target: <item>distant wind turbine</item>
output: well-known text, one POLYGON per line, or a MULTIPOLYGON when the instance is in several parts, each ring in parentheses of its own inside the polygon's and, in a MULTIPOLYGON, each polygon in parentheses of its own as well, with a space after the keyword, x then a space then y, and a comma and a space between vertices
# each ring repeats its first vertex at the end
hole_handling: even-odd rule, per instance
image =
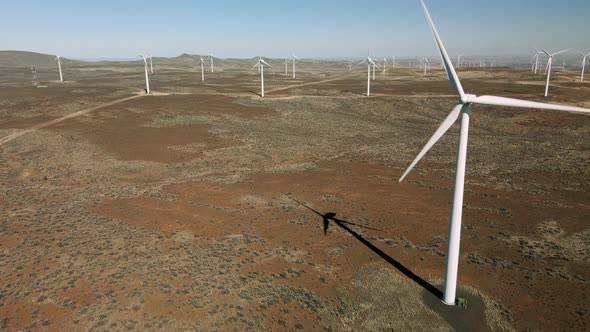
POLYGON ((153 68, 152 55, 149 56, 150 64, 150 74, 153 74, 154 73, 153 68))
POLYGON ((373 72, 374 74, 374 69, 376 65, 374 61, 370 56, 370 53, 369 53, 366 59, 357 64, 357 66, 366 62, 367 64, 367 97, 370 96, 370 89, 371 83, 370 85, 371 77, 371 69, 373 65, 373 72))
POLYGON ((201 56, 200 61, 201 69, 201 73, 202 81, 205 81, 204 70, 204 62, 205 62, 203 58, 201 56))
POLYGON ((427 73, 427 70, 429 66, 430 63, 427 57, 426 56, 423 60, 424 64, 424 75, 428 74, 427 73))
POLYGON ((586 54, 585 56, 582 52, 578 52, 579 55, 582 56, 583 59, 582 64, 581 81, 582 83, 584 80, 584 75, 586 64, 586 59, 590 54, 586 54))
POLYGON ((283 63, 285 66, 285 76, 289 75, 288 74, 288 66, 290 61, 289 59, 285 59, 283 63))
POLYGON ((465 93, 454 67, 435 27, 429 12, 423 0, 420 0, 437 45, 443 58, 447 74, 453 88, 460 98, 459 103, 447 117, 408 168, 400 179, 400 183, 422 158, 459 118, 461 118, 460 131, 455 180, 449 235, 447 262, 443 300, 444 304, 455 305, 459 256, 462 212, 467 151, 467 147, 470 113, 472 104, 478 104, 505 107, 513 107, 543 109, 590 114, 590 109, 534 102, 493 96, 477 96, 465 93))
POLYGON ((271 68, 273 67, 264 60, 260 56, 258 62, 254 65, 250 71, 251 71, 255 68, 258 67, 260 73, 261 83, 261 97, 264 97, 265 95, 264 84, 264 66, 267 66, 271 68))
POLYGON ((139 55, 139 57, 143 58, 144 64, 145 75, 146 83, 146 93, 149 94, 150 94, 149 76, 148 71, 147 56, 143 55, 139 55))
POLYGON ((213 61, 214 56, 212 54, 210 55, 209 55, 211 67, 211 71, 213 74, 214 70, 214 59, 213 61))
POLYGON ((60 81, 63 83, 64 81, 62 72, 61 61, 61 57, 56 55, 56 58, 58 65, 60 77, 60 81))
POLYGON ((546 51, 547 50, 542 49, 543 52, 549 57, 546 69, 547 77, 546 87, 544 96, 547 97, 548 95, 549 87, 553 58, 555 56, 566 52, 570 50, 570 49, 565 50, 561 51, 551 54, 546 51))
POLYGON ((543 52, 536 49, 534 49, 536 53, 535 54, 532 59, 532 60, 534 59, 533 69, 534 73, 534 74, 538 74, 537 73, 539 66, 539 55, 542 54, 543 54, 543 52))
POLYGON ((300 59, 294 54, 292 54, 292 62, 293 60, 292 67, 292 78, 295 79, 296 79, 296 59, 300 59))

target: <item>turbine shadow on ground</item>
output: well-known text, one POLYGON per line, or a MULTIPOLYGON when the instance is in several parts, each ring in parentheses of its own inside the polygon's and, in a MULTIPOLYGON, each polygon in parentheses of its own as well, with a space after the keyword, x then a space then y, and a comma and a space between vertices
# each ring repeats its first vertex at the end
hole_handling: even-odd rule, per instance
POLYGON ((290 196, 286 195, 288 197, 292 200, 318 215, 322 218, 324 233, 326 236, 330 222, 332 222, 350 234, 363 244, 399 271, 433 295, 442 301, 443 295, 442 291, 417 275, 398 261, 388 255, 358 233, 351 229, 348 225, 352 225, 378 231, 378 229, 367 227, 336 218, 336 213, 330 212, 323 214, 290 196))
POLYGON ((256 95, 257 96, 262 97, 261 93, 260 93, 253 91, 248 91, 248 92, 256 95))

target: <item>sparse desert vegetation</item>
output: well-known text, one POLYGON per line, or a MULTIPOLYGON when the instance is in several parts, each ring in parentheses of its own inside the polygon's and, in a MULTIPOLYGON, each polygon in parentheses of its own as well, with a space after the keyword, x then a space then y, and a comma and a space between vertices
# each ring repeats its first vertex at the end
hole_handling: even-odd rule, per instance
MULTIPOLYGON (((69 64, 66 83, 59 84, 40 71, 49 88, 31 88, 26 67, 0 71, 0 140, 11 135, 0 147, 0 330, 140 330, 354 331, 413 330, 446 331, 455 329, 584 331, 590 328, 589 283, 590 156, 589 117, 580 115, 480 106, 474 108, 470 138, 458 294, 468 299, 468 308, 448 310, 425 284, 442 290, 457 134, 455 125, 405 183, 397 184, 402 172, 456 101, 443 70, 431 70, 425 78, 414 68, 400 68, 394 73, 380 74, 372 87, 372 98, 364 98, 364 70, 348 71, 345 62, 302 63, 297 80, 275 72, 268 75, 266 99, 257 97, 257 74, 243 69, 248 63, 219 60, 218 71, 202 84, 187 55, 179 62, 157 63, 150 97, 141 94, 143 64, 69 64), (44 126, 39 125, 86 110, 78 115, 44 126)), ((506 68, 460 70, 464 84, 477 92, 544 101, 538 75, 506 68)), ((549 101, 590 107, 590 86, 574 82, 568 73, 557 72, 549 101)))

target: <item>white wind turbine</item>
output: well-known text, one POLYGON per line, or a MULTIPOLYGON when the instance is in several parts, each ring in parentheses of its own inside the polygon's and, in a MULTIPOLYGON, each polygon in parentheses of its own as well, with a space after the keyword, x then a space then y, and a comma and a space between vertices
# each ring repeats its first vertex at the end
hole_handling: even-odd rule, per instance
POLYGON ((375 80, 376 78, 376 74, 375 76, 376 71, 376 67, 378 67, 377 62, 379 61, 375 59, 374 61, 372 60, 373 67, 372 70, 372 75, 373 75, 372 79, 375 80))
POLYGON ((150 64, 150 74, 153 74, 154 73, 153 68, 152 55, 149 56, 150 64))
POLYGON ((367 68, 367 96, 370 96, 370 90, 371 72, 371 67, 373 67, 373 76, 374 74, 374 69, 376 65, 376 64, 369 54, 366 59, 358 63, 357 66, 366 62, 368 67, 367 68))
POLYGON ((473 104, 500 106, 554 110, 590 114, 590 110, 583 108, 542 103, 492 96, 479 96, 465 94, 460 81, 446 50, 435 27, 424 1, 420 0, 437 45, 445 63, 445 69, 452 86, 460 98, 458 105, 453 109, 408 168, 399 180, 401 182, 422 158, 459 118, 461 117, 459 142, 451 216, 447 260, 447 267, 445 279, 443 302, 449 305, 455 305, 460 243, 461 224, 465 174, 470 111, 473 104))
POLYGON ((427 57, 425 57, 423 58, 424 68, 424 75, 426 75, 427 74, 427 70, 430 64, 430 63, 427 57))
POLYGON ((542 49, 543 52, 549 57, 548 62, 546 67, 547 79, 545 93, 545 95, 543 96, 547 97, 548 95, 551 72, 553 57, 556 55, 569 51, 570 49, 565 50, 551 54, 546 51, 547 50, 542 49))
POLYGON ((285 66, 285 76, 289 75, 288 74, 288 65, 290 61, 289 59, 285 59, 283 63, 285 66))
POLYGON ((211 70, 212 74, 214 71, 214 65, 213 56, 211 53, 209 56, 210 60, 211 70))
POLYGON ((61 57, 56 55, 56 58, 58 65, 60 77, 60 81, 63 83, 64 81, 62 72, 61 61, 61 57))
POLYGON ((251 71, 255 68, 258 67, 260 75, 261 81, 261 97, 263 97, 265 96, 264 83, 264 66, 267 66, 271 68, 273 67, 264 60, 260 56, 258 62, 254 65, 250 71, 251 71))
POLYGON ((589 55, 590 57, 590 53, 585 55, 581 52, 578 52, 579 55, 583 57, 582 66, 581 81, 582 83, 584 79, 584 75, 586 63, 586 59, 589 55))
POLYGON ((543 52, 536 49, 534 49, 536 53, 535 54, 533 57, 534 61, 533 67, 534 73, 534 74, 538 74, 537 73, 539 66, 539 55, 542 54, 543 54, 543 52))
POLYGON ((292 78, 295 79, 296 79, 296 59, 300 59, 294 54, 292 54, 292 78))
POLYGON ((147 56, 143 55, 139 55, 139 57, 143 58, 144 64, 145 75, 146 83, 146 93, 149 94, 150 94, 150 90, 149 79, 148 69, 147 56))
POLYGON ((204 70, 204 64, 205 62, 203 58, 201 56, 200 61, 201 69, 201 73, 202 81, 205 81, 204 70))
POLYGON ((384 56, 383 61, 383 65, 382 74, 385 74, 387 70, 387 64, 388 66, 387 60, 384 56))

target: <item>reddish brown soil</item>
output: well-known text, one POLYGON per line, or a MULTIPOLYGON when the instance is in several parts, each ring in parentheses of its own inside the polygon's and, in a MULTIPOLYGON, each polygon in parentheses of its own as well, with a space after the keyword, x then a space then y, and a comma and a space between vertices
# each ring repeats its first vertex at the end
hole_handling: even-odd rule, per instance
MULTIPOLYGON (((382 302, 361 303, 356 285, 361 275, 385 269, 401 276, 413 295, 432 301, 432 294, 422 288, 439 287, 444 274, 446 245, 452 188, 456 127, 441 141, 403 184, 397 179, 456 99, 441 70, 422 77, 411 70, 399 70, 400 77, 380 79, 373 83, 375 98, 363 98, 366 82, 363 75, 342 73, 344 79, 307 85, 333 76, 306 73, 295 81, 278 75, 269 76, 267 89, 280 89, 263 100, 255 96, 259 86, 255 76, 241 71, 217 73, 204 83, 195 82, 194 73, 160 72, 153 77, 153 90, 162 93, 102 108, 16 138, 0 147, 0 275, 0 330, 323 330, 361 330, 372 315, 386 307, 382 302), (340 224, 331 219, 324 235, 324 216, 330 213, 340 224)), ((474 120, 471 135, 459 274, 460 294, 475 296, 474 289, 498 305, 493 317, 519 330, 581 331, 590 329, 590 287, 588 222, 589 214, 587 116, 524 111, 518 112, 480 107, 474 120)), ((83 76, 66 86, 51 86, 47 90, 9 87, 1 92, 0 131, 13 132, 133 94, 142 83, 142 76, 117 74, 88 85, 83 76)), ((467 92, 540 99, 539 85, 517 83, 538 80, 523 72, 489 73, 460 72, 467 92), (497 77, 508 77, 509 84, 493 83, 497 77)), ((557 77, 550 102, 588 103, 588 88, 569 85, 567 77, 557 77)), ((481 302, 475 308, 452 312, 449 321, 461 316, 482 321, 481 302)), ((394 308, 405 297, 386 299, 394 308)), ((371 286, 379 290, 387 285, 377 283, 371 286)), ((389 321, 376 325, 385 330, 389 321)))

